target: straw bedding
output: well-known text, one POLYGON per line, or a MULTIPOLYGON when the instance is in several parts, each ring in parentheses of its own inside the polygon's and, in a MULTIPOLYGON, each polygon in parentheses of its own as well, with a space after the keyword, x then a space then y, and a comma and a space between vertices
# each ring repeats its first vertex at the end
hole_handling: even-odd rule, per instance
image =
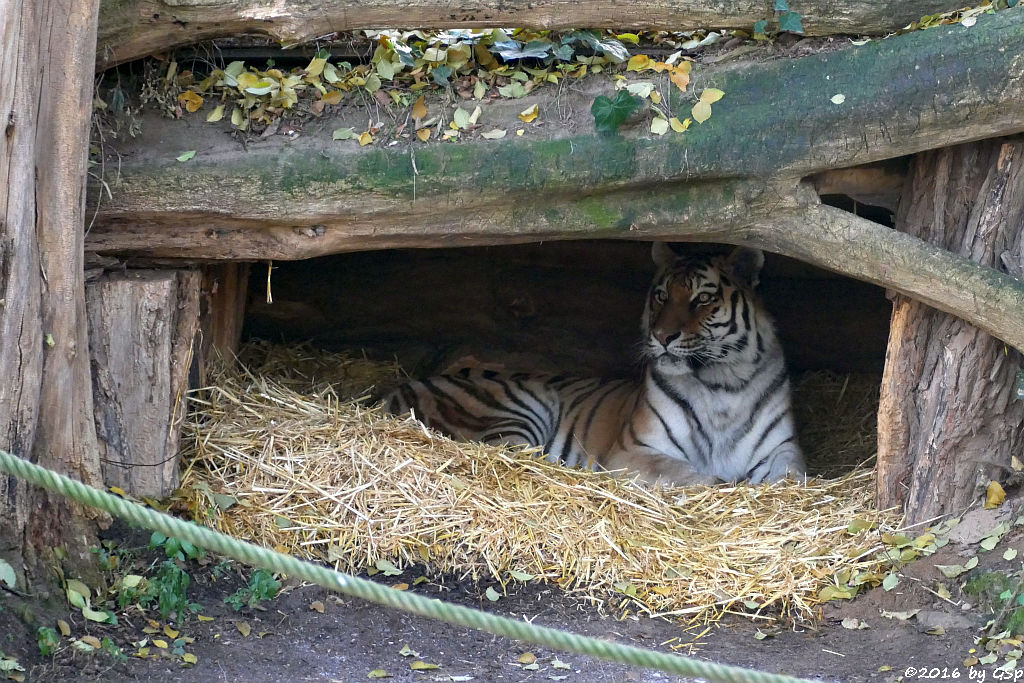
POLYGON ((727 612, 803 618, 813 615, 819 591, 842 569, 877 570, 877 548, 865 547, 865 537, 847 534, 847 525, 857 516, 891 529, 895 515, 872 510, 873 473, 861 468, 838 478, 772 485, 679 489, 648 489, 611 475, 562 468, 526 451, 457 442, 427 430, 413 419, 392 417, 361 402, 371 385, 386 386, 402 379, 396 366, 302 348, 248 346, 239 363, 216 367, 209 387, 197 393, 186 429, 186 471, 182 492, 196 517, 231 534, 296 555, 329 562, 346 572, 359 572, 389 562, 400 568, 424 565, 429 572, 510 583, 532 579, 554 582, 570 593, 599 601, 623 613, 675 615, 705 622, 727 612))

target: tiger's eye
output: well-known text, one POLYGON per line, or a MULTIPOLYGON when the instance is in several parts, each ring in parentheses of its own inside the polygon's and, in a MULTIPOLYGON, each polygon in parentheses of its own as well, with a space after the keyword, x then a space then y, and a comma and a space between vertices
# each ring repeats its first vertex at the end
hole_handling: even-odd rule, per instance
POLYGON ((655 301, 660 304, 665 302, 667 299, 667 292, 663 290, 655 290, 654 295, 655 301))
POLYGON ((714 296, 708 292, 704 292, 700 294, 695 298, 695 304, 702 306, 710 304, 714 300, 714 296))

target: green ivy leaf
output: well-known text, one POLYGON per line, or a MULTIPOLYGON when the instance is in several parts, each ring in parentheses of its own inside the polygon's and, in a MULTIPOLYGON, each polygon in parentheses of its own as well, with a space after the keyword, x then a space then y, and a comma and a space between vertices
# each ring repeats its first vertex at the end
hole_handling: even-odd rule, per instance
POLYGON ((774 6, 774 10, 777 11, 786 12, 790 10, 787 0, 775 0, 774 6))
POLYGON ((780 24, 780 30, 787 31, 800 34, 804 33, 802 22, 802 14, 799 13, 786 11, 781 14, 779 18, 780 24))
POLYGON ((756 35, 765 35, 767 31, 767 20, 761 20, 756 22, 753 26, 753 33, 756 35))
POLYGON ((641 104, 641 100, 624 90, 619 90, 614 99, 610 99, 603 95, 596 97, 591 108, 591 112, 594 117, 597 130, 602 133, 615 133, 619 127, 641 104))

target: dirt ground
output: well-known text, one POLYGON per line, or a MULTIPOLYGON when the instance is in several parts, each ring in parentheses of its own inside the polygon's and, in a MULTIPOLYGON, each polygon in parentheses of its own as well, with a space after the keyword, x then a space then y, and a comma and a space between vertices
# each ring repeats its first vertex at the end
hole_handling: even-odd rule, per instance
MULTIPOLYGON (((80 611, 24 603, 10 593, 0 594, 0 650, 22 664, 28 681, 295 681, 364 681, 384 674, 394 681, 668 681, 685 679, 537 647, 384 608, 310 586, 287 585, 275 599, 235 612, 223 599, 248 583, 249 570, 237 564, 222 565, 218 558, 207 558, 204 567, 192 561, 185 563, 193 580, 188 598, 199 605, 205 621, 190 613, 184 619, 169 619, 171 632, 145 633, 157 611, 128 607, 113 627, 86 621, 80 611), (60 638, 55 654, 41 657, 36 641, 36 626, 56 625, 57 618, 66 620, 72 636, 60 638), (87 634, 110 638, 123 654, 79 652, 70 641, 87 634), (195 639, 183 648, 197 659, 193 666, 155 642, 175 637, 195 639), (150 659, 135 657, 141 639, 148 639, 150 659), (413 662, 436 664, 438 668, 412 669, 413 662)), ((1022 562, 1011 552, 1024 550, 1024 532, 1017 526, 991 551, 981 551, 978 543, 991 527, 1019 516, 1019 502, 999 510, 972 512, 951 535, 951 542, 934 555, 905 565, 898 585, 889 591, 877 587, 850 601, 836 601, 825 607, 817 624, 760 624, 728 615, 709 630, 661 619, 635 618, 622 620, 564 595, 558 588, 534 584, 492 602, 484 596, 489 584, 433 578, 410 588, 418 593, 540 624, 653 649, 823 681, 889 681, 947 678, 1013 680, 1013 674, 994 671, 1018 643, 994 645, 999 661, 967 667, 963 660, 987 653, 976 641, 986 623, 999 608, 999 602, 976 591, 990 577, 1018 577, 1022 562), (979 566, 953 579, 945 578, 937 566, 963 564, 976 555, 979 566), (882 614, 921 610, 907 620, 882 614)), ((116 534, 123 547, 144 545, 146 534, 116 534)), ((158 558, 152 551, 138 550, 131 566, 139 569, 158 558)), ((415 582, 415 569, 386 582, 415 582)))

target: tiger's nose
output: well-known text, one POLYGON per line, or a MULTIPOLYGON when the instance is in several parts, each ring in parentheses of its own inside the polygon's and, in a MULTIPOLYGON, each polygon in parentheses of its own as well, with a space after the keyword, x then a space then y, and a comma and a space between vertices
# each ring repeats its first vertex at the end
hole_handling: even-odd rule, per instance
POLYGON ((654 328, 653 335, 657 341, 667 348, 672 342, 680 337, 681 333, 677 331, 675 332, 671 332, 658 328, 654 328))

